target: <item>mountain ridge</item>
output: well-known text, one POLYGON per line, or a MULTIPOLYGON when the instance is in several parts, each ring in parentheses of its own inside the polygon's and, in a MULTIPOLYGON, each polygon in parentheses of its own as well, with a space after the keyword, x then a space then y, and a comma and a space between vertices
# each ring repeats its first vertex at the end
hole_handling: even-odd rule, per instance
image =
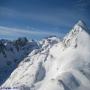
POLYGON ((79 21, 70 32, 70 33, 65 36, 63 40, 58 40, 58 38, 51 39, 53 37, 45 39, 41 41, 41 48, 37 49, 35 49, 25 58, 24 59, 13 72, 11 75, 2 86, 3 87, 16 87, 20 89, 21 90, 89 90, 90 88, 90 46, 89 48, 90 42, 90 36, 82 26, 83 25, 85 25, 80 21, 79 21), (84 52, 81 51, 83 50, 84 52))
POLYGON ((0 77, 0 83, 1 85, 4 81, 5 80, 8 78, 12 71, 16 68, 23 58, 25 58, 28 54, 29 53, 34 49, 39 47, 38 46, 37 43, 32 41, 29 42, 25 39, 27 38, 18 38, 18 39, 13 41, 2 39, 0 41, 0 74, 1 72, 0 77))

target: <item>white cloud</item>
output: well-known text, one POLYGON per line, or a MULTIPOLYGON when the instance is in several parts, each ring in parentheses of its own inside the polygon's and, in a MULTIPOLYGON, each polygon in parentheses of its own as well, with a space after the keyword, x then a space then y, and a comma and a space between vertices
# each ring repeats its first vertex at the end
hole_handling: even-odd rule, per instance
POLYGON ((32 35, 41 36, 45 35, 43 36, 48 35, 48 36, 51 35, 58 35, 63 36, 65 34, 61 33, 53 32, 46 31, 48 32, 44 31, 38 30, 34 28, 30 29, 31 30, 27 29, 22 29, 12 28, 8 27, 0 26, 0 35, 2 35, 6 36, 4 35, 9 36, 23 36, 24 35, 28 37, 28 35, 32 35))

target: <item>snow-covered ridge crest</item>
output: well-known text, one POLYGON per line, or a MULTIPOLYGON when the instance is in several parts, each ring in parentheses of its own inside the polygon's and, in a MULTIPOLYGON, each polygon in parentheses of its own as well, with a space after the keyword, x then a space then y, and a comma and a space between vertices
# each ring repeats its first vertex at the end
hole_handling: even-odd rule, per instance
MULTIPOLYGON (((47 38, 41 41, 41 46, 40 48, 35 50, 31 53, 30 52, 29 56, 24 59, 14 71, 8 79, 2 86, 3 87, 14 87, 23 88, 23 90, 90 90, 90 35, 87 33, 85 27, 84 29, 84 25, 80 20, 72 29, 64 38, 62 42, 61 40, 56 43, 53 43, 53 46, 50 40, 50 43, 47 38)), ((56 40, 57 42, 57 39, 56 40)))
POLYGON ((80 20, 76 23, 75 27, 76 26, 79 26, 83 28, 85 31, 87 28, 87 27, 84 21, 80 20))
MULTIPOLYGON (((69 33, 65 36, 63 41, 65 46, 68 47, 68 46, 72 46, 77 47, 77 42, 79 38, 79 36, 80 38, 82 34, 84 37, 84 34, 88 34, 90 33, 87 33, 87 29, 88 30, 86 25, 83 21, 79 20, 74 26, 69 33)), ((88 36, 90 35, 87 35, 88 36)), ((85 39, 86 39, 86 38, 85 37, 85 39)), ((86 36, 86 35, 85 35, 85 36, 86 36)))

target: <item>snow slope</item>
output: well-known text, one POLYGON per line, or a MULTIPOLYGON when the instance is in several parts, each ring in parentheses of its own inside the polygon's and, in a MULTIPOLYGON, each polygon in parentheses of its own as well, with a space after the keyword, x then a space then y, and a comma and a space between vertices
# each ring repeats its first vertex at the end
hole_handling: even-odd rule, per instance
MULTIPOLYGON (((28 42, 26 42, 26 44, 22 46, 20 46, 18 42, 17 45, 15 42, 18 40, 14 41, 11 41, 2 39, 1 41, 0 39, 0 85, 3 81, 4 83, 4 79, 5 81, 6 79, 15 68, 16 68, 20 61, 26 57, 28 53, 29 53, 34 49, 38 48, 37 42, 32 41, 28 42)), ((21 38, 19 39, 23 41, 21 42, 25 42, 24 39, 24 38, 21 38)))
POLYGON ((7 80, 2 86, 3 87, 17 87, 23 90, 90 90, 90 35, 88 34, 86 25, 81 21, 80 20, 64 38, 63 41, 60 40, 55 37, 48 40, 48 39, 41 41, 42 45, 43 46, 39 49, 36 49, 31 52, 19 65, 13 72, 9 78, 7 80))

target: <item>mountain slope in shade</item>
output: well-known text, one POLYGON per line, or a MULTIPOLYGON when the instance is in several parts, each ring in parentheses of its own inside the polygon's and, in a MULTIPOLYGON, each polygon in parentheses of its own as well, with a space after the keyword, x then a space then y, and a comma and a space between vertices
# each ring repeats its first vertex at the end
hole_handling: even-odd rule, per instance
POLYGON ((4 40, 5 39, 0 40, 0 84, 4 82, 9 76, 14 69, 16 68, 20 61, 26 57, 28 53, 29 53, 34 49, 38 48, 38 46, 37 42, 32 41, 28 42, 29 41, 25 38, 18 38, 18 39, 14 41, 4 40))
POLYGON ((64 38, 63 41, 59 40, 54 38, 55 42, 54 40, 55 43, 51 44, 52 40, 47 40, 49 39, 44 40, 42 47, 40 49, 36 49, 31 52, 19 65, 14 71, 8 79, 2 86, 3 87, 17 87, 24 90, 90 90, 90 36, 87 32, 87 29, 85 24, 81 21, 80 20, 64 38))

